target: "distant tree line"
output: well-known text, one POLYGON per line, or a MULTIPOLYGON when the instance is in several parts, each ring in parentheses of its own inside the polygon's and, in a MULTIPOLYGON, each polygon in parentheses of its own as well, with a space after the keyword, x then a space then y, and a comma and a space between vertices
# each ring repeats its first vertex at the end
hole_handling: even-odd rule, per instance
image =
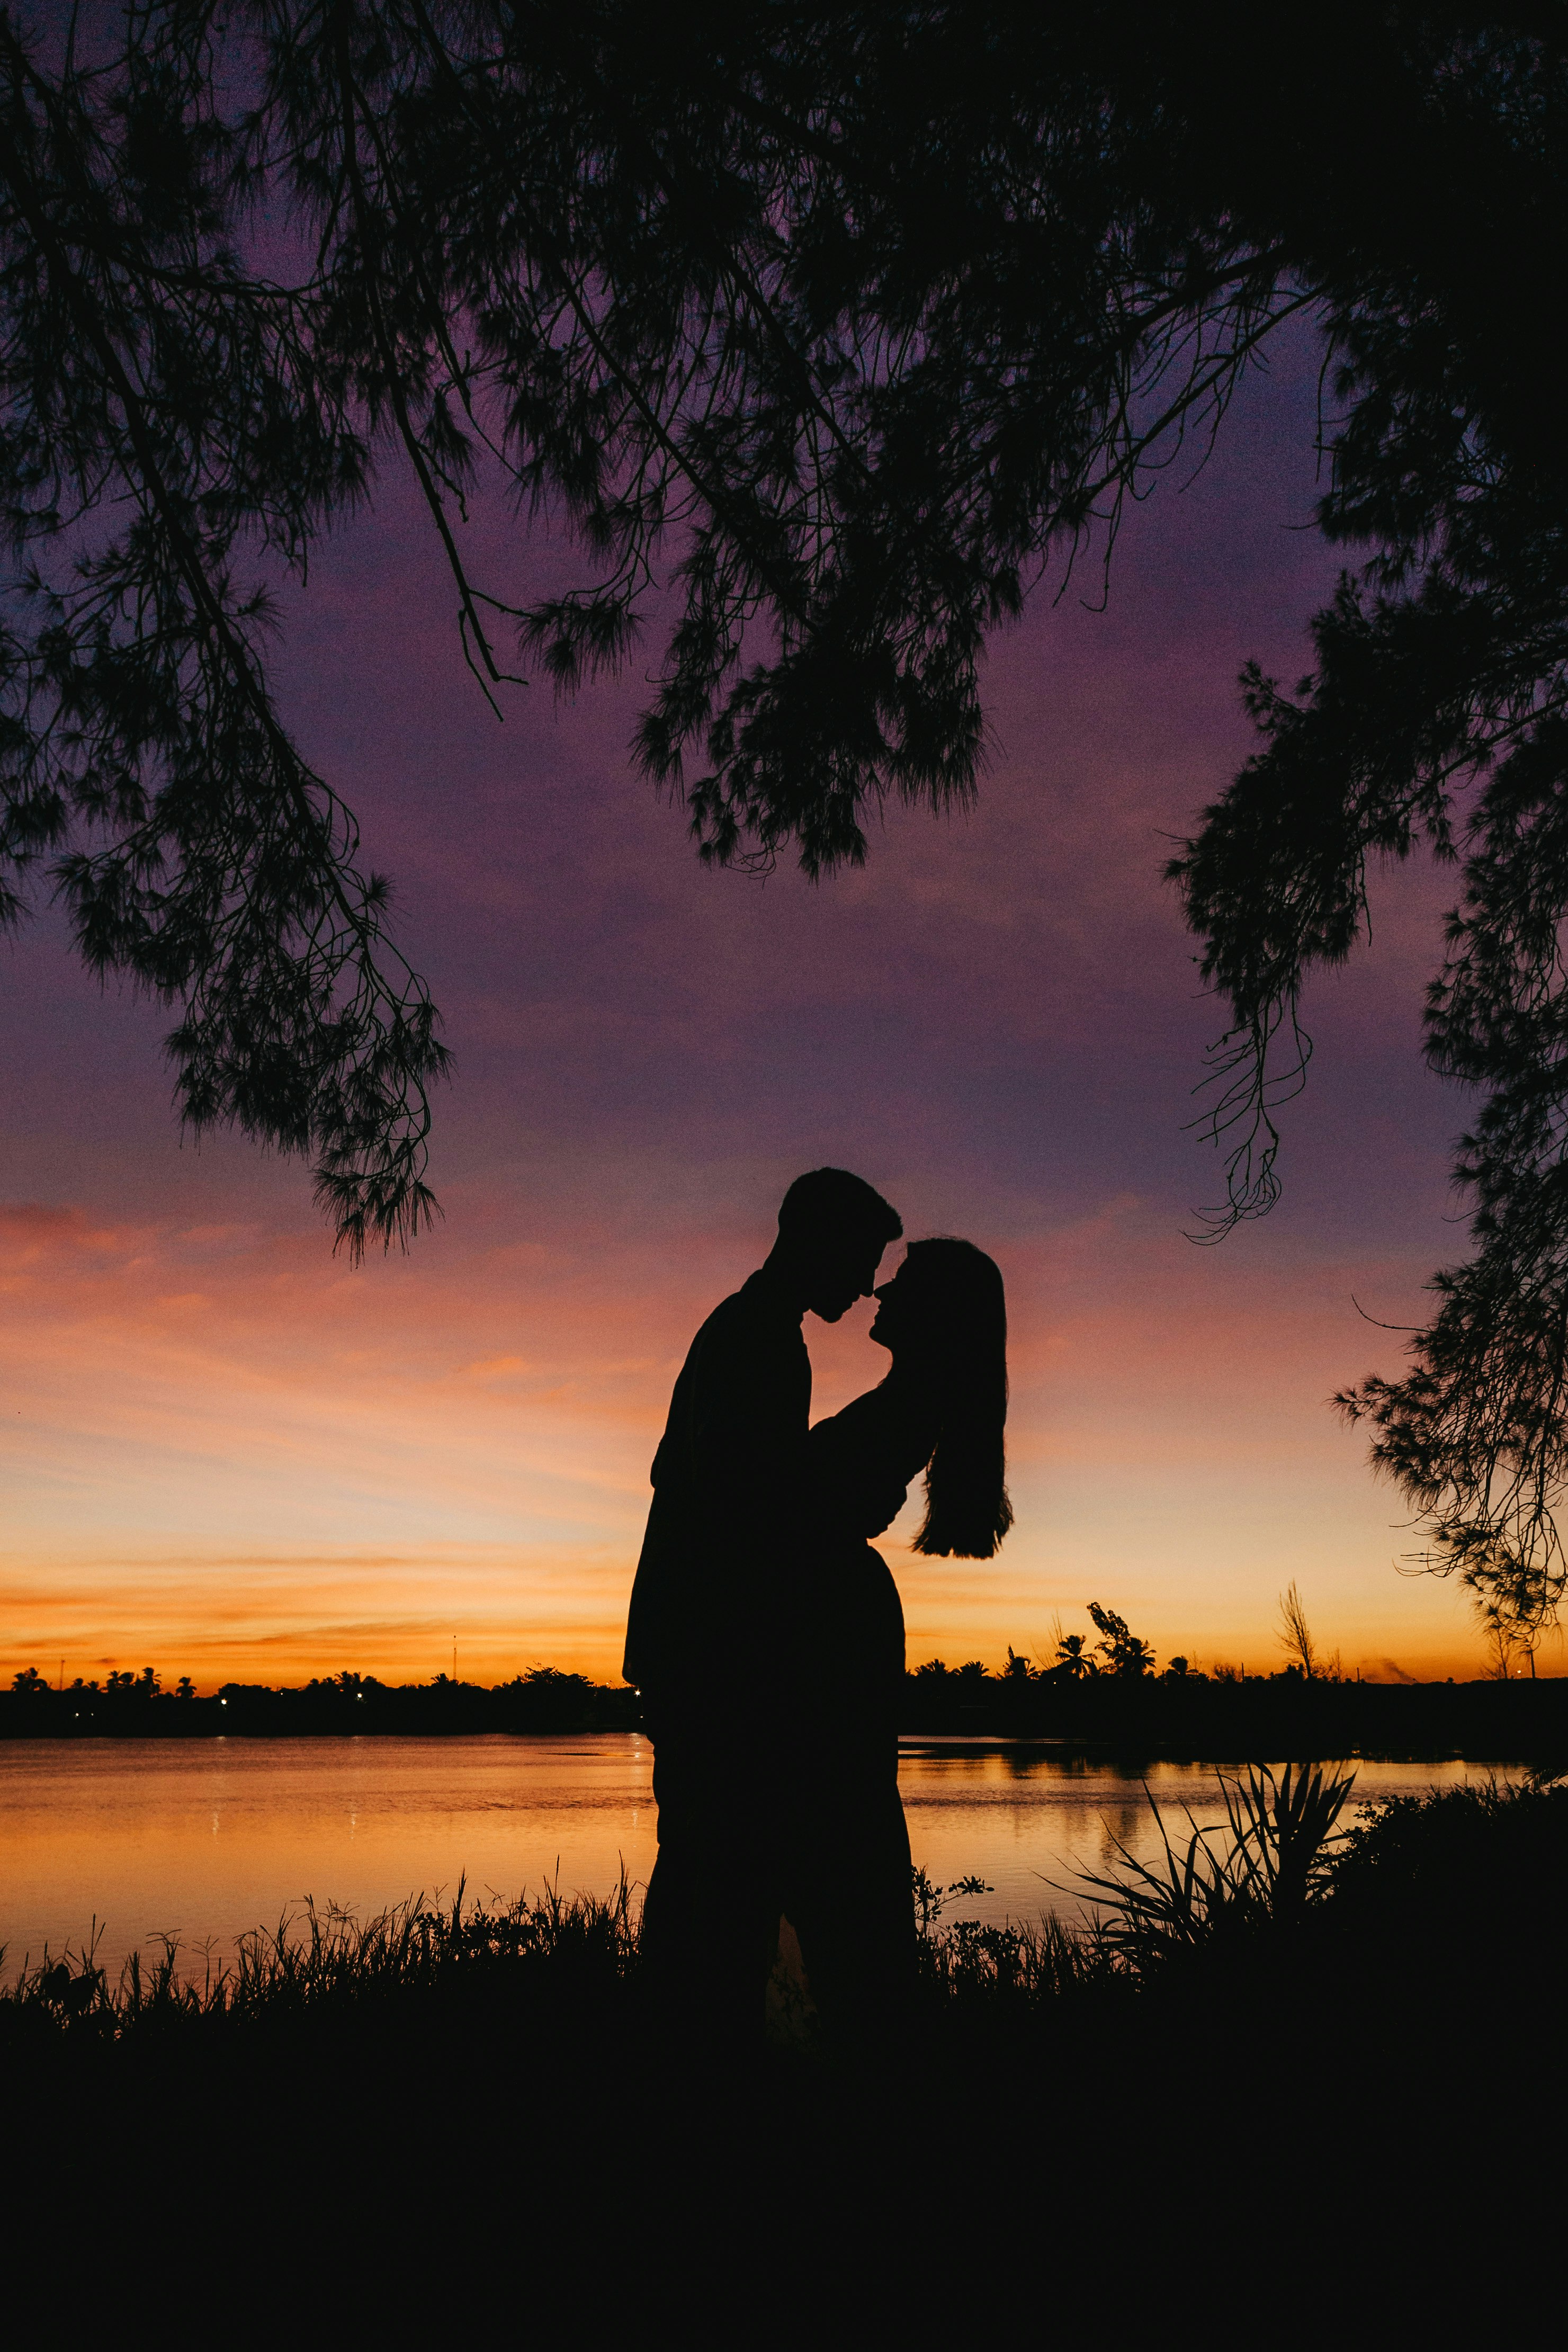
MULTIPOLYGON (((1568 1760, 1568 1678, 1377 1685, 1336 1674, 1308 1673, 1298 1660, 1262 1675, 1223 1664, 1206 1674, 1178 1654, 1156 1673, 1152 1651, 1114 1611, 1093 1609, 1102 1639, 1092 1651, 1078 1634, 1059 1636, 1055 1659, 1043 1666, 1009 1648, 1003 1668, 932 1659, 907 1674, 902 1729, 907 1736, 1051 1741, 1128 1755, 1221 1758, 1462 1753, 1501 1760, 1568 1760)), ((438 1675, 429 1684, 392 1685, 349 1671, 291 1688, 230 1683, 201 1697, 186 1675, 167 1690, 152 1667, 54 1688, 33 1667, 17 1674, 0 1699, 0 1738, 413 1736, 618 1732, 643 1728, 641 1696, 632 1689, 538 1665, 491 1687, 438 1675)), ((759 1727, 768 1706, 758 1687, 759 1727)))
POLYGON ((907 1675, 902 1729, 908 1736, 1052 1741, 1127 1758, 1178 1757, 1229 1759, 1374 1755, 1434 1757, 1459 1753, 1482 1759, 1542 1762, 1568 1759, 1568 1678, 1388 1683, 1306 1675, 1298 1664, 1259 1675, 1226 1664, 1205 1674, 1177 1656, 1159 1673, 1107 1671, 1092 1661, 1041 1668, 1011 1652, 1006 1667, 994 1673, 975 1661, 956 1667, 936 1659, 907 1675))
POLYGON ((1479 1681, 1372 1684, 1344 1671, 1338 1651, 1324 1654, 1312 1634, 1299 1589, 1293 1581, 1279 1600, 1280 1666, 1249 1674, 1243 1664, 1216 1664, 1207 1671, 1177 1653, 1160 1669, 1154 1646, 1113 1609, 1090 1601, 1086 1610, 1098 1638, 1056 1630, 1047 1663, 1008 1650, 1006 1664, 994 1673, 975 1660, 956 1668, 934 1659, 907 1675, 904 1729, 910 1734, 1056 1739, 1126 1752, 1222 1757, 1346 1756, 1355 1751, 1434 1755, 1458 1750, 1500 1759, 1568 1757, 1568 1680, 1531 1681, 1529 1700, 1510 1670, 1513 1654, 1498 1645, 1487 1675, 1479 1681))
POLYGON ((57 1690, 32 1667, 16 1675, 8 1695, 0 1695, 0 1736, 266 1736, 474 1733, 478 1731, 554 1732, 632 1729, 638 1722, 638 1695, 628 1687, 598 1685, 583 1675, 538 1665, 492 1687, 464 1683, 440 1673, 429 1684, 393 1685, 350 1671, 289 1688, 229 1682, 211 1696, 198 1696, 189 1675, 165 1690, 156 1669, 111 1673, 105 1683, 79 1678, 57 1690))

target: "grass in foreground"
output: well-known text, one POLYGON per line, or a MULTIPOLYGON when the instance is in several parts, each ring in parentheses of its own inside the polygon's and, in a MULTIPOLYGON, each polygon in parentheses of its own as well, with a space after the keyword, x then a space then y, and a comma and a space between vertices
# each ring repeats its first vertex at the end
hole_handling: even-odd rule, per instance
MULTIPOLYGON (((1121 1873, 1085 1878, 1075 1890, 1092 1906, 1082 1924, 1053 1918, 997 1927, 947 1913, 985 1888, 972 1878, 942 1888, 915 1873, 918 1954, 915 2030, 942 2031, 975 2018, 1046 2021, 1062 2002, 1086 1995, 1120 2000, 1166 1988, 1270 1983, 1303 1966, 1329 1972, 1357 1955, 1397 1967, 1401 1945, 1430 1965, 1434 1934, 1443 1947, 1509 1937, 1556 1941, 1568 1880, 1568 1785, 1472 1786, 1374 1804, 1348 1831, 1340 1826, 1354 1779, 1328 1768, 1251 1769, 1242 1780, 1220 1780, 1221 1819, 1173 1838, 1164 1820, 1165 1867, 1150 1872, 1127 1854, 1121 1873)), ((152 1961, 134 1954, 113 1984, 90 1951, 45 1958, 0 1991, 0 2053, 16 2055, 66 2041, 76 2046, 287 2031, 292 2021, 384 2017, 401 2008, 568 2006, 580 2017, 624 2013, 638 1981, 638 1907, 625 1878, 608 1898, 545 1890, 505 1905, 414 1897, 368 1921, 317 1906, 242 1938, 233 1963, 191 1965, 172 1939, 152 1961)), ((800 2005, 783 1986, 784 2040, 800 2041, 800 2005)))
POLYGON ((1073 2314, 1097 2342, 1165 2340, 1175 2282, 1198 2282, 1206 2342, 1250 2345, 1277 2323, 1283 2282, 1312 2340, 1340 2340, 1345 2283, 1322 2258, 1326 2189, 1352 2168, 1369 2189, 1357 2256, 1383 2263, 1402 2326, 1415 2281, 1485 2245, 1487 2212, 1432 2194, 1482 2162, 1507 2186, 1568 2092, 1555 1985, 1568 1874, 1568 1789, 1465 1790, 1382 1805, 1308 1852, 1310 1828, 1333 1811, 1333 1775, 1231 1783, 1233 1812, 1172 1835, 1164 1880, 1119 1878, 1087 1924, 988 1927, 961 1915, 976 1882, 919 1886, 920 1966, 909 2031, 869 2064, 801 2059, 799 2043, 716 2073, 653 2031, 639 1993, 636 1904, 543 1894, 507 1906, 408 1903, 370 1923, 312 1910, 248 1941, 233 1968, 183 1969, 177 1949, 130 1966, 116 1985, 80 1955, 32 1969, 0 1998, 0 2076, 6 2087, 10 2308, 34 2278, 47 2284, 46 2341, 93 2308, 121 2324, 129 2295, 175 2297, 197 2281, 225 2329, 321 2315, 405 2343, 414 2323, 538 2332, 552 2295, 568 2308, 559 2340, 654 2326, 681 2343, 826 2342, 824 2314, 867 2343, 946 2341, 963 2314, 1060 2329, 1073 2314), (1194 2261, 1223 2238, 1220 2289, 1194 2261), (1305 1867, 1282 1900, 1281 1849, 1305 1867))

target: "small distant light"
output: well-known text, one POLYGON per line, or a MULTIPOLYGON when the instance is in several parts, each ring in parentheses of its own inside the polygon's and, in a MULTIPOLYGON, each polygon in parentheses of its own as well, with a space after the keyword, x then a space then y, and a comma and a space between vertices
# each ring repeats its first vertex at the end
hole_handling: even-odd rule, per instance
POLYGON ((227 1702, 226 1698, 223 1698, 219 1701, 221 1705, 226 1706, 227 1702))

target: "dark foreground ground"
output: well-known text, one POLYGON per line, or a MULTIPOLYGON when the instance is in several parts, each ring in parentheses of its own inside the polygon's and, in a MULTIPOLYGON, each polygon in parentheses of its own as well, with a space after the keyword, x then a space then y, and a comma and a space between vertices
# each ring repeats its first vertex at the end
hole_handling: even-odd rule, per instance
POLYGON ((1568 1788, 1396 1802, 1295 1901, 1200 1905, 1162 1927, 1122 1911, 1096 1943, 964 1928, 961 1897, 928 1929, 910 2023, 889 2054, 822 2050, 787 2029, 743 2061, 702 2061, 646 2014, 631 1915, 613 1906, 528 1906, 435 1931, 394 1922, 285 1964, 258 1956, 248 1990, 204 2005, 167 1979, 120 1993, 69 1971, 0 2003, 6 2112, 7 2305, 29 2340, 63 2341, 90 2325, 190 2340, 463 2337, 753 2342, 1034 2340, 1405 2343, 1489 2293, 1505 2341, 1525 2270, 1549 2252, 1565 2077, 1563 2013, 1568 1788))

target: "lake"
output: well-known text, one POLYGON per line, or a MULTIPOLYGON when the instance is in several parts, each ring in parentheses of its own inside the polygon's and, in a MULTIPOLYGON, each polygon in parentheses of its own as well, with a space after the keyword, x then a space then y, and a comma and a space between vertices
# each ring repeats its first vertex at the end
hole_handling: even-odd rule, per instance
MULTIPOLYGON (((416 1892, 451 1895, 462 1876, 472 1893, 509 1897, 558 1877, 563 1892, 612 1890, 620 1872, 644 1882, 656 1854, 651 1745, 637 1734, 526 1738, 498 1734, 466 1738, 46 1741, 0 1743, 0 1934, 7 1979, 27 1958, 82 1947, 97 1919, 99 1960, 114 1973, 132 1948, 153 1951, 162 1934, 177 1935, 190 1962, 204 1944, 226 1957, 237 1934, 298 1910, 308 1895, 367 1917, 416 1892)), ((1117 1838, 1145 1860, 1159 1853, 1158 1832, 1136 1776, 1062 1750, 922 1740, 902 1744, 900 1775, 915 1858, 939 1883, 979 1874, 993 1891, 955 1903, 949 1916, 1035 1919, 1045 1910, 1074 1914, 1073 1874, 1113 1866, 1117 1838)), ((1177 1832, 1189 1804, 1201 1823, 1221 1818, 1212 1768, 1163 1762, 1147 1768, 1148 1784, 1177 1832)), ((1356 1796, 1366 1799, 1489 1777, 1490 1766, 1359 1762, 1356 1796)))

